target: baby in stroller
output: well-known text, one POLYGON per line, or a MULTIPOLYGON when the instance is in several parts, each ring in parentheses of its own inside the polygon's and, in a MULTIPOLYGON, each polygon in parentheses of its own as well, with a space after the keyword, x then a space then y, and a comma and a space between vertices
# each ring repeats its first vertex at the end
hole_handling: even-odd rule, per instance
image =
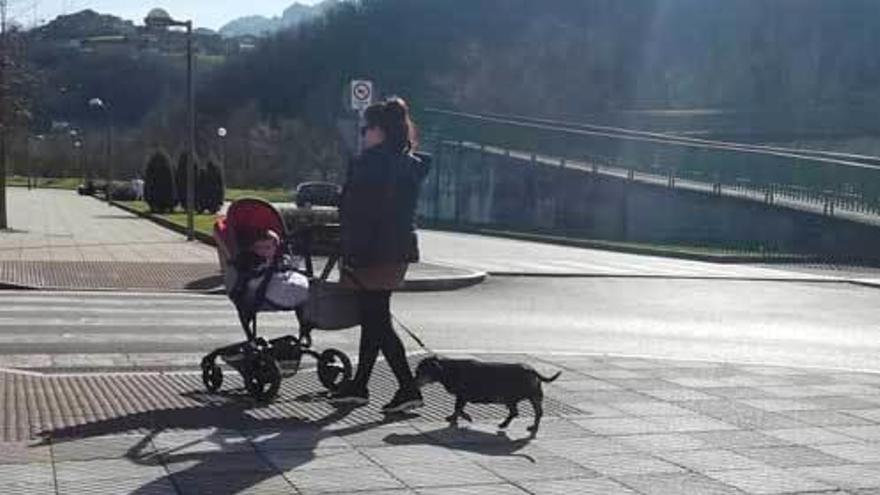
POLYGON ((325 269, 319 278, 314 276, 309 239, 315 226, 289 235, 279 212, 270 204, 258 199, 241 199, 230 205, 226 216, 219 218, 215 226, 215 237, 228 295, 235 306, 247 340, 215 350, 203 358, 201 367, 205 386, 211 392, 218 390, 223 382, 222 370, 216 362, 217 357, 239 372, 249 393, 258 400, 270 400, 276 395, 280 386, 283 367, 287 375, 296 374, 304 354, 318 361, 318 377, 325 387, 333 391, 352 377, 350 359, 340 351, 331 348, 319 353, 311 349, 311 329, 339 329, 343 327, 322 327, 321 318, 314 318, 315 310, 307 307, 310 300, 321 300, 329 271, 325 269), (257 334, 257 319, 259 312, 295 312, 299 326, 299 336, 288 335, 268 341, 257 334))

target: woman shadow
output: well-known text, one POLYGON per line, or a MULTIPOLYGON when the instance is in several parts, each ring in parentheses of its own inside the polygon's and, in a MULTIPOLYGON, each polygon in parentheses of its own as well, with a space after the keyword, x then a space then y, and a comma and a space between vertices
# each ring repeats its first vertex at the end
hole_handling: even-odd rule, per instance
POLYGON ((101 436, 125 433, 135 430, 146 431, 126 452, 125 458, 139 465, 159 467, 177 465, 181 470, 169 470, 171 474, 151 480, 130 493, 141 495, 167 493, 171 485, 180 488, 181 480, 189 483, 183 493, 208 493, 222 495, 237 494, 315 459, 315 450, 321 442, 358 433, 407 418, 388 418, 331 431, 325 429, 345 418, 351 413, 352 409, 338 409, 315 421, 308 421, 300 418, 258 419, 246 413, 254 406, 244 400, 214 407, 195 407, 139 413, 43 432, 43 444, 58 444, 101 436), (272 456, 271 463, 259 449, 261 440, 245 437, 258 450, 236 448, 224 434, 211 433, 203 438, 167 449, 155 449, 154 441, 161 432, 170 429, 202 429, 211 428, 258 431, 262 437, 270 438, 277 433, 282 439, 285 432, 294 432, 296 445, 290 447, 294 454, 272 456), (209 442, 219 447, 221 451, 193 451, 192 447, 209 442), (230 463, 230 459, 239 460, 238 465, 230 463), (235 456, 238 452, 246 457, 235 456))

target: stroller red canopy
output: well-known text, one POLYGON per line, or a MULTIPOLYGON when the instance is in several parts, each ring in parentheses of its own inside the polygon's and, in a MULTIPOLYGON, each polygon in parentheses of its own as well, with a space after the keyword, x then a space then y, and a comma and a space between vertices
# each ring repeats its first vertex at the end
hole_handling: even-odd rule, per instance
POLYGON ((227 250, 233 256, 242 249, 241 243, 253 238, 256 233, 265 230, 272 230, 282 237, 286 238, 286 230, 284 222, 278 210, 268 202, 253 198, 235 200, 229 207, 225 216, 219 217, 215 224, 215 237, 227 250))

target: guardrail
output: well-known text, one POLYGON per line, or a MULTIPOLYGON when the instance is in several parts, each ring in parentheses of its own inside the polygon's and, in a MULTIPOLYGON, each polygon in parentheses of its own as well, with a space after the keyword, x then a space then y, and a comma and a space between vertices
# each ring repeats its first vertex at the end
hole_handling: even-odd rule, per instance
POLYGON ((432 152, 442 154, 442 147, 455 146, 477 147, 486 152, 517 155, 542 163, 581 168, 590 172, 621 176, 628 179, 664 184, 669 187, 680 187, 817 212, 827 215, 841 215, 870 223, 880 223, 880 157, 719 141, 612 127, 515 116, 465 113, 439 109, 426 109, 427 130, 423 144, 432 152))

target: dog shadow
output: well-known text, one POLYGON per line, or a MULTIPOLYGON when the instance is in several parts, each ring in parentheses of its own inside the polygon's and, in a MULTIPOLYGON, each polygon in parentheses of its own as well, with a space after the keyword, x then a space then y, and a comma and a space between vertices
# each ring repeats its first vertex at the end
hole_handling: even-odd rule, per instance
POLYGON ((532 463, 536 462, 534 458, 527 454, 520 451, 530 444, 534 437, 531 436, 519 439, 511 439, 504 430, 494 433, 451 426, 416 434, 391 433, 382 440, 387 444, 395 446, 418 445, 428 445, 446 448, 448 449, 494 457, 508 457, 525 459, 532 463))

